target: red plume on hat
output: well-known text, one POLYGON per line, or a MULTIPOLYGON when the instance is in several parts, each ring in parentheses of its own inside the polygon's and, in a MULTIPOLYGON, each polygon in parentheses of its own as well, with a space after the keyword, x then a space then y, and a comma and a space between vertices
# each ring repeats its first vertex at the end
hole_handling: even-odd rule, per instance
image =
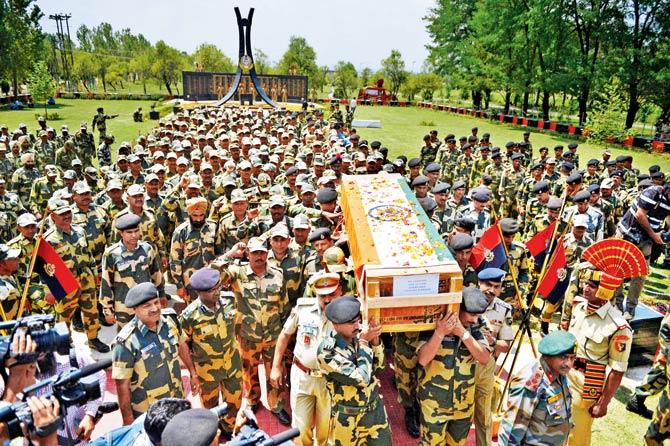
POLYGON ((644 256, 638 247, 631 243, 622 239, 606 239, 592 245, 584 251, 583 258, 594 266, 600 274, 594 274, 593 280, 601 282, 596 296, 604 300, 608 300, 612 298, 615 290, 622 284, 625 279, 647 275, 648 271, 644 256))

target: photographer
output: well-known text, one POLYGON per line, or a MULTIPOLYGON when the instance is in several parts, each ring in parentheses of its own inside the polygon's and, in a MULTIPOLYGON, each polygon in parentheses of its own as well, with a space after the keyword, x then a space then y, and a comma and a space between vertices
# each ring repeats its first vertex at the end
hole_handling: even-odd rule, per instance
MULTIPOLYGON (((106 387, 106 373, 102 370, 94 375, 99 381, 101 397, 87 402, 85 405, 73 407, 68 410, 65 424, 58 429, 58 439, 61 444, 83 445, 88 441, 95 427, 95 415, 102 402, 106 387)), ((36 377, 37 381, 46 380, 71 369, 80 369, 95 362, 88 354, 82 351, 73 349, 68 356, 55 353, 41 355, 37 362, 37 373, 36 377)), ((46 386, 37 393, 41 395, 52 391, 51 386, 46 386)))

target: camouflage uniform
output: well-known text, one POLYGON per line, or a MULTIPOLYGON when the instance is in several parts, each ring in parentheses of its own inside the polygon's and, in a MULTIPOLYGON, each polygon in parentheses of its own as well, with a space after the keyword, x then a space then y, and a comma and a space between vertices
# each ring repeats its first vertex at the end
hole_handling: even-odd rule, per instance
POLYGON ((490 158, 484 159, 479 158, 475 160, 472 167, 469 179, 469 187, 472 188, 479 186, 480 180, 486 169, 490 164, 493 164, 493 162, 490 158))
MULTIPOLYGON (((84 229, 87 235, 89 247, 97 265, 100 265, 103 253, 107 245, 109 239, 110 223, 104 212, 94 204, 90 204, 88 211, 84 212, 75 204, 72 205, 72 224, 78 225, 84 229)), ((99 274, 98 270, 93 273, 99 274)))
POLYGON ((603 214, 604 226, 604 238, 608 238, 614 235, 616 231, 617 222, 614 217, 615 211, 611 203, 607 201, 601 197, 594 203, 589 205, 603 214))
POLYGON ((566 377, 552 374, 544 359, 540 358, 534 361, 512 377, 510 383, 507 408, 498 437, 498 445, 503 446, 526 445, 564 445, 572 426, 571 395, 566 377))
POLYGON ((95 146, 94 137, 92 133, 83 133, 80 131, 75 134, 74 140, 77 148, 77 152, 82 163, 85 167, 89 166, 93 166, 94 159, 96 154, 96 150, 95 146))
POLYGON ((651 422, 649 425, 644 437, 647 445, 656 445, 661 446, 666 439, 670 437, 670 432, 668 429, 668 417, 670 417, 670 380, 668 376, 667 360, 668 354, 668 344, 670 341, 670 312, 668 312, 661 323, 661 327, 659 333, 659 351, 652 367, 645 377, 642 384, 635 388, 635 395, 645 398, 658 392, 663 390, 660 397, 651 422))
POLYGON ((40 176, 40 172, 36 168, 29 170, 24 167, 21 167, 14 172, 11 179, 11 190, 18 195, 22 205, 25 209, 30 207, 30 196, 33 184, 40 176))
MULTIPOLYGON (((497 401, 494 402, 494 392, 496 361, 493 351, 489 362, 485 365, 476 362, 475 375, 475 405, 474 420, 477 446, 491 445, 492 437, 492 412, 497 409, 497 401)), ((511 326, 513 307, 498 298, 494 298, 487 308, 482 317, 485 326, 497 340, 507 341, 511 342, 515 336, 511 326)))
POLYGON ((305 279, 305 258, 299 256, 288 248, 285 256, 280 260, 275 257, 272 250, 269 252, 268 261, 271 265, 282 270, 283 274, 284 283, 288 296, 290 308, 292 308, 296 305, 298 298, 304 295, 306 281, 305 279))
MULTIPOLYGON (((590 206, 589 206, 585 214, 588 218, 588 224, 586 232, 594 241, 601 241, 604 237, 604 218, 603 213, 599 210, 590 206)), ((573 212, 573 217, 579 214, 576 205, 566 207, 563 215, 565 219, 573 212)))
MULTIPOLYGON (((151 243, 160 258, 168 258, 167 244, 163 232, 159 229, 155 213, 150 209, 145 206, 139 216, 141 220, 139 225, 140 233, 140 239, 149 243, 151 243)), ((115 214, 114 221, 123 216, 134 212, 128 207, 115 214)), ((118 232, 115 231, 111 238, 112 243, 120 240, 120 236, 118 232)), ((115 226, 113 222, 111 226, 115 226)))
POLYGON ((336 446, 391 445, 391 433, 385 408, 379 394, 379 382, 375 375, 384 369, 384 348, 382 342, 378 346, 361 345, 355 337, 353 344, 348 342, 338 334, 332 333, 319 345, 318 352, 319 365, 326 376, 327 386, 331 399, 331 422, 329 438, 329 445, 336 446))
MULTIPOLYGON (((31 279, 27 300, 30 304, 31 314, 50 314, 57 318, 56 308, 53 304, 46 302, 45 297, 50 291, 47 286, 41 283, 39 274, 33 272, 31 279)), ((35 238, 31 241, 20 234, 6 244, 12 249, 20 249, 21 253, 18 259, 19 263, 19 267, 14 276, 18 278, 17 283, 21 283, 22 287, 25 288, 26 277, 33 253, 36 242, 35 238)))
POLYGON ((53 142, 48 141, 45 143, 36 143, 34 147, 36 165, 44 166, 48 164, 53 164, 55 160, 55 154, 56 148, 53 142))
POLYGON ((14 193, 6 191, 0 198, 0 240, 6 241, 12 239, 16 234, 16 223, 18 216, 26 211, 18 195, 14 193))
POLYGON ((184 394, 178 352, 179 345, 185 341, 184 335, 172 318, 162 315, 155 330, 150 329, 136 317, 127 324, 116 337, 113 352, 113 359, 112 378, 116 380, 130 379, 130 397, 133 414, 135 418, 146 412, 153 402, 166 397, 184 398, 184 394))
POLYGON ((169 263, 173 281, 178 289, 186 289, 190 300, 197 298, 197 294, 190 286, 190 276, 196 271, 212 262, 222 251, 221 244, 216 235, 216 226, 214 222, 208 221, 199 229, 194 228, 189 221, 185 221, 174 230, 172 241, 169 263))
POLYGON ((508 248, 508 261, 500 268, 508 272, 502 283, 502 290, 500 298, 504 301, 514 306, 517 298, 516 291, 512 277, 509 271, 509 264, 511 263, 513 270, 521 295, 518 299, 524 299, 526 295, 528 283, 530 279, 530 276, 525 245, 513 240, 511 247, 508 248))
POLYGON ((431 163, 435 161, 437 155, 438 149, 431 144, 427 146, 425 144, 421 147, 420 154, 421 162, 424 167, 431 163))
POLYGON ((71 225, 69 234, 54 226, 44 233, 44 239, 52 245, 57 254, 61 257, 68 268, 79 281, 80 287, 75 293, 67 296, 57 304, 56 308, 61 320, 69 324, 78 307, 81 311, 82 317, 89 341, 96 338, 99 326, 94 274, 97 267, 89 246, 87 236, 82 227, 71 225))
POLYGON ((54 164, 63 172, 67 170, 72 168, 71 164, 73 160, 78 159, 78 152, 73 149, 69 150, 65 149, 65 146, 56 151, 54 164))
POLYGON ((491 225, 491 215, 489 209, 486 208, 480 212, 476 211, 473 203, 471 203, 464 209, 456 213, 456 219, 461 218, 468 218, 475 221, 475 228, 471 234, 475 240, 476 243, 491 225))
MULTIPOLYGON (((421 446, 434 446, 447 444, 456 446, 465 444, 469 432, 474 410, 476 361, 458 336, 449 335, 444 337, 433 360, 424 367, 419 369, 419 380, 418 397, 421 408, 421 446)), ((477 326, 471 328, 472 337, 489 351, 490 348, 477 326)), ((426 344, 433 335, 433 331, 421 332, 419 348, 426 344)))
POLYGON ((330 416, 330 400, 325 378, 320 372, 317 357, 317 349, 322 340, 332 332, 332 325, 321 311, 317 299, 311 298, 301 298, 283 326, 282 332, 291 335, 295 335, 294 360, 299 362, 302 367, 296 366, 291 367, 291 382, 290 403, 292 410, 293 427, 297 428, 301 431, 300 439, 302 445, 312 445, 315 437, 318 446, 325 446, 328 440, 330 416), (316 435, 312 434, 316 426, 316 435), (308 369, 309 373, 303 370, 308 369))
POLYGON ((493 195, 493 199, 490 205, 495 211, 497 215, 500 215, 500 198, 501 198, 499 186, 500 186, 503 169, 502 165, 498 166, 493 162, 485 167, 483 174, 491 176, 492 182, 489 188, 493 195))
POLYGON ((526 225, 524 239, 528 240, 529 239, 550 225, 551 223, 547 214, 546 207, 544 211, 540 214, 535 216, 531 221, 527 227, 526 225))
POLYGON ((547 208, 547 203, 541 203, 537 197, 534 197, 529 200, 526 205, 524 217, 522 222, 519 222, 522 231, 527 231, 527 229, 533 224, 533 220, 544 213, 547 208))
POLYGON ((14 319, 17 317, 20 305, 20 297, 18 286, 13 276, 0 275, 0 301, 4 315, 3 321, 8 321, 14 319))
POLYGON ((268 264, 262 277, 255 274, 249 265, 231 265, 232 259, 227 254, 214 261, 211 266, 220 270, 222 275, 222 283, 228 283, 235 294, 237 315, 235 324, 239 326, 239 341, 242 360, 243 376, 243 395, 251 405, 256 405, 261 398, 260 385, 257 369, 262 359, 265 367, 266 384, 268 391, 268 403, 273 412, 278 413, 284 408, 285 400, 283 389, 277 389, 271 386, 269 379, 274 350, 281 328, 289 313, 288 299, 281 270, 268 264))
POLYGON ((241 242, 247 242, 250 237, 240 237, 239 234, 246 234, 249 222, 246 218, 244 220, 240 221, 236 219, 234 213, 231 212, 226 215, 220 220, 218 225, 217 236, 222 241, 222 250, 226 252, 233 248, 236 243, 241 242))
POLYGON ((511 169, 506 170, 501 178, 500 189, 501 203, 501 215, 498 217, 505 217, 516 218, 517 214, 516 205, 517 207, 516 195, 517 189, 522 183, 524 174, 522 169, 515 171, 511 169))
POLYGON ((572 411, 574 418, 574 426, 570 433, 568 440, 568 445, 580 445, 589 446, 591 442, 591 429, 594 419, 588 411, 597 401, 601 393, 607 377, 607 365, 612 369, 609 373, 626 371, 632 344, 632 330, 620 312, 608 302, 592 313, 587 310, 588 302, 584 299, 579 298, 574 304, 569 330, 577 339, 576 365, 581 360, 585 362, 586 371, 576 369, 572 369, 568 377, 573 398, 572 411), (589 375, 590 387, 585 384, 585 374, 589 375))
POLYGON ((456 162, 455 171, 455 178, 462 179, 467 182, 470 177, 474 163, 474 158, 466 156, 464 154, 459 156, 456 162))
POLYGON ((179 318, 183 331, 189 345, 200 386, 200 399, 203 406, 209 409, 219 405, 219 398, 228 403, 228 407, 223 422, 227 431, 232 433, 236 417, 241 405, 242 391, 241 385, 242 377, 242 364, 237 340, 235 336, 235 310, 234 295, 230 293, 222 293, 216 308, 212 310, 203 304, 198 298, 189 304, 179 318))
POLYGON ((398 393, 398 401, 402 406, 406 413, 413 413, 418 409, 417 392, 419 367, 417 353, 419 342, 419 332, 399 332, 394 334, 393 341, 394 353, 393 357, 395 373, 395 381, 398 393))
POLYGON ((145 282, 152 282, 158 290, 160 296, 165 296, 161 264, 154 248, 147 242, 140 240, 134 252, 129 251, 121 241, 113 244, 106 249, 102 258, 102 272, 99 299, 104 315, 114 314, 119 328, 123 328, 134 316, 133 310, 125 306, 126 293, 137 284, 145 282))
POLYGON ((47 207, 47 202, 53 195, 55 191, 63 187, 63 183, 59 180, 49 181, 46 176, 39 178, 33 183, 30 195, 30 211, 34 214, 40 213, 39 214, 44 215, 47 207))

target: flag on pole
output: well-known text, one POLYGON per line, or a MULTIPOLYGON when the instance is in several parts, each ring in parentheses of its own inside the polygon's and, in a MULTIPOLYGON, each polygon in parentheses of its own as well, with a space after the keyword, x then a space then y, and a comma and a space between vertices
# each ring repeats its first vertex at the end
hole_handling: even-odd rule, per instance
POLYGON ((569 277, 566 265, 565 249, 563 243, 563 236, 558 241, 556 249, 552 259, 547 267, 545 274, 537 289, 537 293, 548 301, 553 304, 557 303, 564 294, 568 287, 569 277))
POLYGON ((74 292, 80 287, 79 283, 62 259, 48 242, 40 235, 37 240, 38 248, 33 271, 39 274, 42 281, 47 285, 57 301, 61 301, 66 296, 74 292))
POLYGON ((477 244, 473 247, 469 261, 473 268, 478 272, 487 268, 499 268, 505 264, 507 259, 498 223, 494 223, 482 236, 477 244))
POLYGON ((526 242, 526 247, 533 258, 534 258, 535 270, 538 271, 542 268, 545 259, 548 253, 550 255, 553 248, 548 246, 553 235, 556 224, 556 220, 548 226, 526 242))

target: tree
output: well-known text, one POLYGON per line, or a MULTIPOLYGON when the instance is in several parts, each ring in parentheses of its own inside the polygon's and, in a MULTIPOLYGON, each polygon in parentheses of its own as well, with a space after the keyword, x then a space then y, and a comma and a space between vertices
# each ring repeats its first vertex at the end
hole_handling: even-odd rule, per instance
POLYGON ((185 62, 183 57, 179 51, 169 46, 163 40, 159 40, 156 44, 155 60, 152 66, 152 73, 153 77, 166 87, 169 95, 173 94, 171 89, 172 85, 177 86, 180 78, 182 69, 185 68, 185 62))
POLYGON ((291 36, 288 47, 278 64, 278 69, 281 74, 289 74, 289 70, 293 68, 297 69, 297 74, 307 76, 311 79, 316 79, 318 75, 319 70, 316 63, 316 52, 307 42, 305 38, 301 37, 291 36))
POLYGON ((439 89, 443 86, 443 82, 442 78, 438 75, 434 73, 421 73, 414 76, 414 81, 417 91, 421 92, 423 99, 427 101, 432 100, 434 95, 435 91, 439 89))
POLYGON ((45 109, 45 119, 47 119, 47 101, 53 94, 55 85, 54 84, 54 80, 47 67, 43 61, 39 61, 34 63, 28 82, 29 90, 34 101, 38 103, 43 101, 45 109))
POLYGON ((345 98, 349 97, 349 92, 356 89, 358 84, 357 77, 357 72, 353 64, 350 62, 339 61, 336 66, 333 77, 333 85, 335 88, 335 96, 345 98))
POLYGON ((44 44, 45 40, 39 22, 43 15, 39 7, 33 4, 35 0, 0 0, 0 56, 2 60, 0 64, 0 77, 6 77, 12 80, 14 95, 19 94, 19 81, 25 80, 33 67, 34 61, 44 59, 44 44))
POLYGON ((148 80, 152 78, 152 68, 155 57, 155 50, 153 47, 149 47, 137 55, 131 62, 131 68, 136 74, 142 82, 144 94, 147 94, 146 84, 148 80))
POLYGON ((399 51, 394 49, 391 52, 390 56, 382 60, 382 69, 386 77, 391 84, 390 91, 392 95, 397 95, 401 85, 406 79, 408 74, 405 70, 405 64, 399 51))
POLYGON ((214 45, 207 43, 202 43, 196 50, 192 57, 194 61, 203 66, 205 71, 212 72, 234 72, 234 66, 233 61, 214 45))
POLYGON ((360 88, 364 88, 370 84, 373 73, 371 69, 368 67, 366 67, 361 70, 360 75, 360 88))
POLYGON ((94 78, 97 72, 97 65, 94 61, 94 56, 91 54, 83 52, 76 52, 74 57, 73 76, 73 80, 81 83, 85 90, 89 91, 88 85, 94 78))
POLYGON ((595 99, 590 121, 586 130, 589 142, 621 142, 627 135, 625 123, 625 119, 627 104, 621 83, 617 78, 613 78, 603 86, 602 93, 595 99))
POLYGON ((271 63, 267 54, 263 51, 261 49, 255 48, 253 52, 254 58, 254 64, 257 74, 269 74, 271 69, 271 63))

